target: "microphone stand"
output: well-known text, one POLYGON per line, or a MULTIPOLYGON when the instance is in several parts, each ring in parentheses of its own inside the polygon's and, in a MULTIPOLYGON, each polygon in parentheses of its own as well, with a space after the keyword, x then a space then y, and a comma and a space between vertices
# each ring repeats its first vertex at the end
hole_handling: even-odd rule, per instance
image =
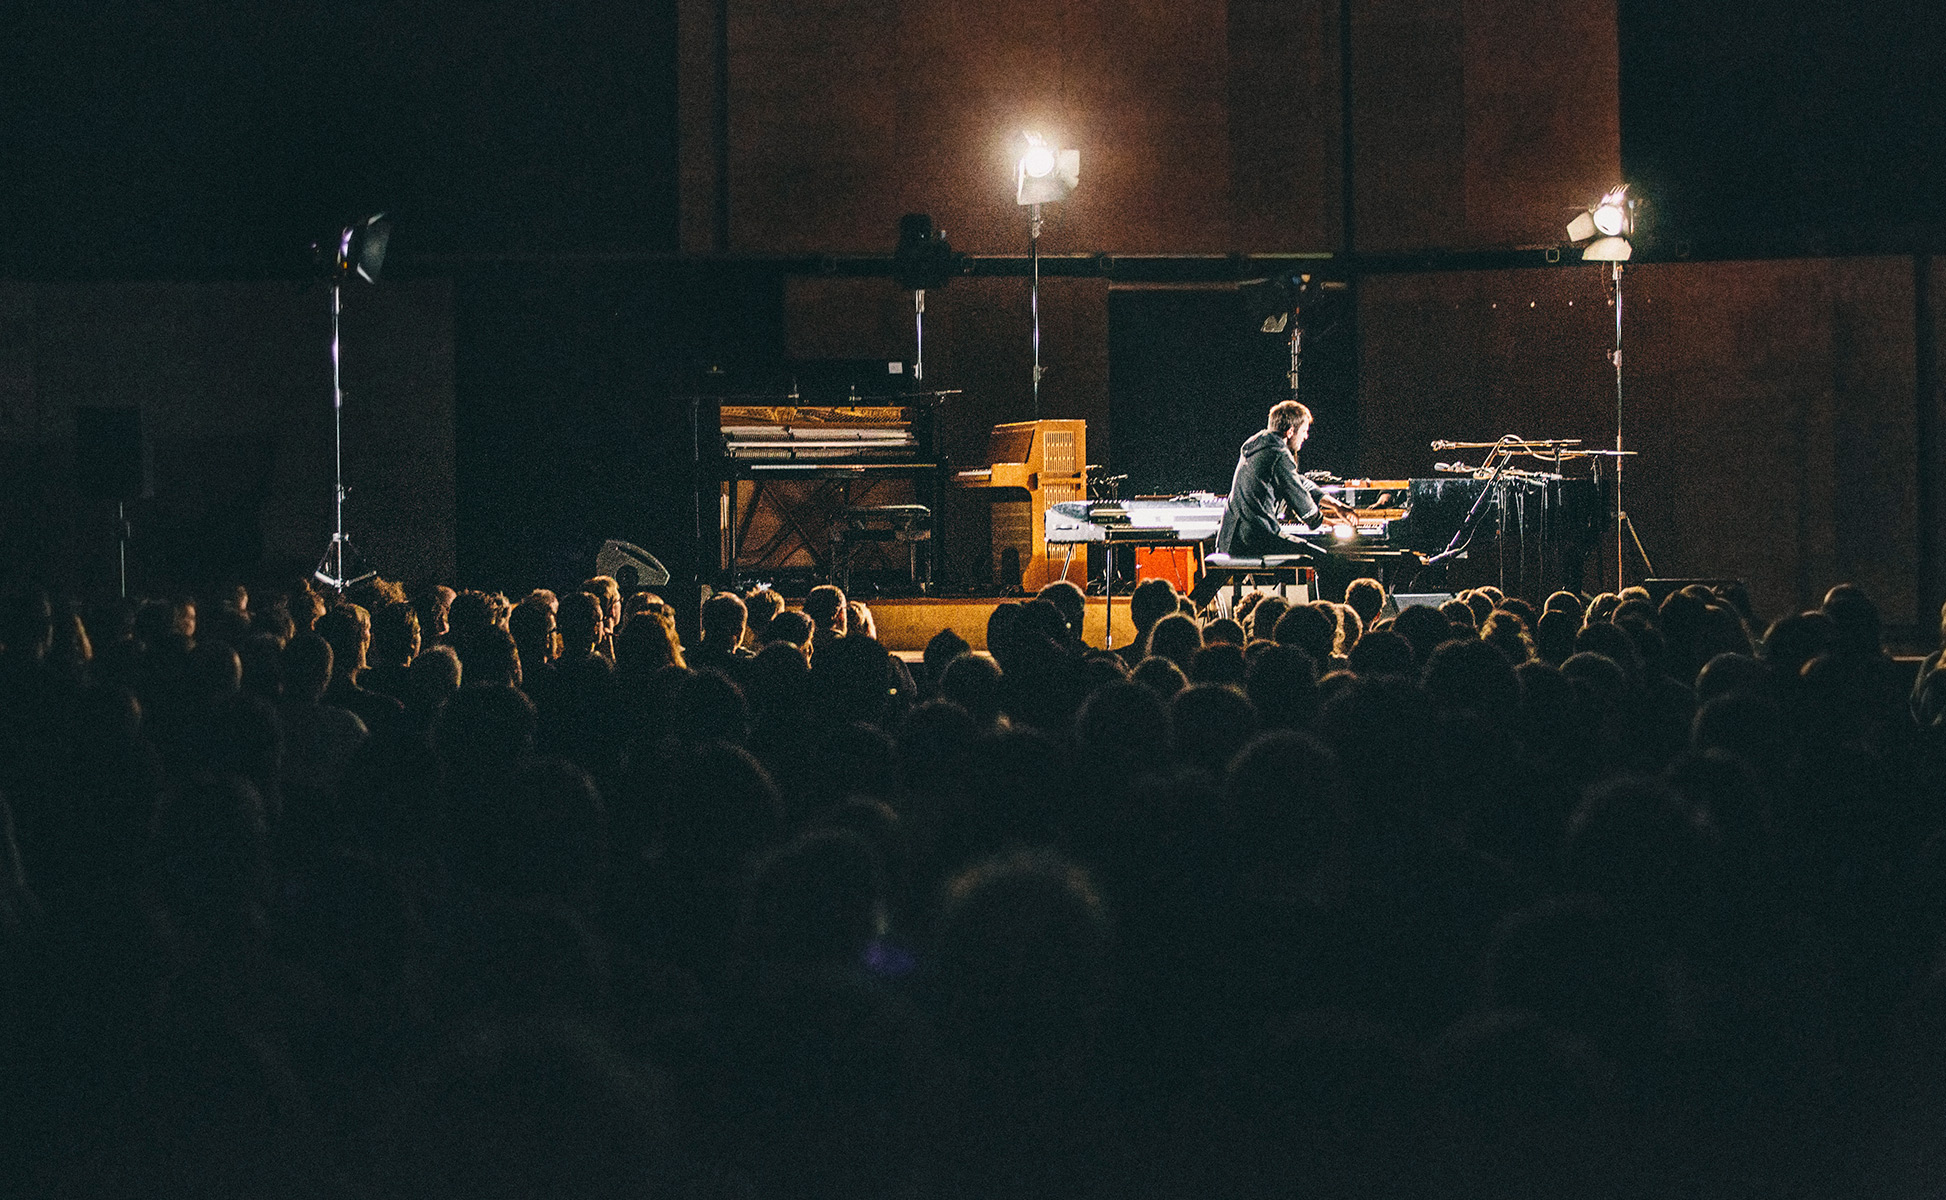
POLYGON ((1511 456, 1501 456, 1496 452, 1497 462, 1492 467, 1480 492, 1445 550, 1425 560, 1423 567, 1442 565, 1457 556, 1470 541, 1476 526, 1484 515, 1488 498, 1495 494, 1499 479, 1511 460, 1511 456))

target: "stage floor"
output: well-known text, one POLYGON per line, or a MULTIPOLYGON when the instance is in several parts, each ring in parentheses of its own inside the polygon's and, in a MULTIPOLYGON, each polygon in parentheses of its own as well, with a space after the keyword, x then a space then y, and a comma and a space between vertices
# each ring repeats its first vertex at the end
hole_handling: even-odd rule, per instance
MULTIPOLYGON (((1008 601, 1009 597, 975 598, 949 598, 880 599, 869 601, 880 643, 895 651, 922 651, 929 640, 943 629, 952 628, 976 650, 986 650, 986 624, 995 607, 1008 601)), ((1100 647, 1106 645, 1107 605, 1098 596, 1088 599, 1082 639, 1092 646, 1100 647)), ((1118 596, 1113 599, 1114 647, 1126 646, 1135 636, 1125 597, 1118 596)))

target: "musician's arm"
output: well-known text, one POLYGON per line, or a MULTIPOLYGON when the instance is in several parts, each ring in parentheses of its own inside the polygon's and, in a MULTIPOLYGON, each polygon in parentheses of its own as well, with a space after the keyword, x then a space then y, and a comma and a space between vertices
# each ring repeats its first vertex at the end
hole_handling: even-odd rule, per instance
POLYGON ((1276 491, 1298 519, 1306 524, 1315 524, 1320 512, 1319 499, 1325 497, 1318 485, 1297 473, 1294 458, 1287 452, 1280 452, 1274 470, 1276 491))

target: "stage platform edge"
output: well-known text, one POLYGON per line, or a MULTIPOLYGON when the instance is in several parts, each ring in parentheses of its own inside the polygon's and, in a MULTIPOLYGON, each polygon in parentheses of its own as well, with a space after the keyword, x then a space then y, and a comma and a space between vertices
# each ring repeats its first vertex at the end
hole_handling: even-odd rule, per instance
MULTIPOLYGON (((986 650, 986 625, 992 611, 1010 597, 879 599, 868 601, 880 643, 894 651, 922 651, 929 640, 942 629, 952 628, 976 650, 986 650)), ((1106 630, 1106 607, 1102 598, 1090 597, 1087 601, 1082 639, 1092 646, 1104 647, 1106 630)), ((1125 647, 1134 637, 1134 628, 1128 614, 1127 600, 1119 595, 1113 599, 1114 646, 1125 647)))

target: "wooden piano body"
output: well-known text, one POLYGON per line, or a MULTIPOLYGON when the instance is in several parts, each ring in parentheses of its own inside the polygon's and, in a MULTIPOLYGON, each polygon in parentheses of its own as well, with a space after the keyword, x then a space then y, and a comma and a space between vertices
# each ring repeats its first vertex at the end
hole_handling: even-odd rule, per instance
POLYGON ((957 487, 985 493, 991 498, 991 546, 993 581, 1002 588, 1017 585, 1029 593, 1061 577, 1060 565, 1047 555, 1046 512, 1055 505, 1087 498, 1085 421, 1078 419, 1049 419, 994 425, 990 435, 986 467, 957 472, 953 480, 957 487))
MULTIPOLYGON (((811 405, 763 400, 707 402, 698 413, 699 452, 714 466, 704 474, 705 497, 716 511, 718 571, 729 579, 793 575, 823 581, 834 569, 830 530, 841 524, 847 511, 861 506, 924 505, 937 519, 943 465, 935 435, 935 411, 940 395, 930 393, 837 405, 811 405)), ((905 563, 889 561, 858 564, 899 570, 905 563)), ((935 554, 938 540, 931 539, 925 553, 935 554)))

